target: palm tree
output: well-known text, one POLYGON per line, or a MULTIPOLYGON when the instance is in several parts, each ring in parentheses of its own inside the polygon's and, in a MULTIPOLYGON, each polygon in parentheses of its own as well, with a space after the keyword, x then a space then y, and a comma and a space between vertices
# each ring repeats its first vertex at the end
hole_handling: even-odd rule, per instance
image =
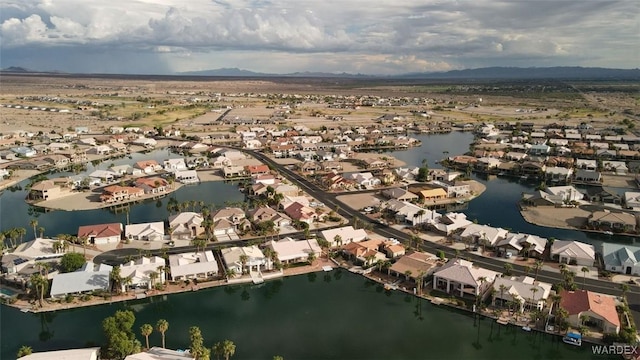
POLYGON ((39 273, 36 273, 31 275, 30 279, 31 289, 34 291, 39 303, 39 307, 43 307, 44 294, 47 290, 48 284, 48 280, 39 273))
POLYGON ((229 268, 226 272, 226 276, 227 280, 236 276, 237 274, 235 268, 229 268))
POLYGON ((225 358, 225 360, 229 360, 231 356, 235 355, 236 348, 235 344, 232 341, 228 340, 224 340, 222 343, 222 353, 225 358))
POLYGON ((500 284, 499 288, 501 296, 500 299, 501 297, 501 302, 504 303, 504 299, 503 296, 504 292, 507 288, 504 284, 500 284))
POLYGON ((156 325, 156 330, 161 333, 162 341, 162 347, 165 348, 165 333, 168 329, 169 327, 169 323, 164 319, 159 319, 156 325))
POLYGON ((19 358, 29 355, 31 355, 33 351, 31 347, 24 345, 20 347, 17 353, 16 357, 19 358))
POLYGON ((312 265, 316 258, 316 256, 315 252, 312 252, 308 254, 308 258, 307 259, 310 265, 312 265))
POLYGON ((34 235, 34 239, 37 238, 37 231, 38 221, 35 219, 31 219, 30 221, 30 225, 33 229, 34 235))
POLYGON ((140 329, 141 335, 145 337, 146 343, 146 348, 149 349, 149 335, 153 332, 153 328, 152 325, 148 324, 143 324, 140 329))
POLYGON ((110 274, 111 290, 116 289, 116 294, 120 294, 121 293, 123 280, 121 276, 121 271, 120 266, 114 266, 111 271, 110 274))
POLYGON ((38 230, 40 237, 41 238, 45 237, 44 236, 45 228, 43 227, 39 227, 38 230))
POLYGON ((334 241, 336 245, 337 246, 341 246, 343 244, 343 240, 341 236, 339 235, 335 235, 334 237, 334 241))
POLYGON ((539 271, 542 267, 544 263, 540 260, 538 260, 534 263, 534 267, 535 273, 534 282, 537 281, 537 278, 539 271))
POLYGON ((24 235, 26 235, 26 229, 21 227, 20 228, 16 228, 16 233, 20 238, 20 243, 24 242, 23 241, 24 235))
POLYGON ((620 287, 622 291, 622 297, 625 298, 626 298, 626 294, 629 290, 629 286, 626 284, 622 283, 620 287))
POLYGON ((533 294, 532 304, 536 304, 536 308, 537 310, 536 298, 536 294, 539 290, 537 286, 533 286, 535 287, 530 288, 530 290, 533 294))
POLYGON ((149 277, 151 288, 154 288, 155 282, 159 277, 159 273, 155 271, 154 271, 150 273, 149 272, 149 277))
POLYGON ((504 275, 510 276, 512 273, 513 265, 509 263, 505 263, 504 266, 504 275))
POLYGON ((245 270, 244 270, 249 259, 249 257, 247 255, 243 254, 241 255, 240 255, 239 259, 241 263, 242 267, 242 272, 244 273, 245 270))
POLYGON ((584 266, 581 269, 581 270, 583 273, 583 290, 585 289, 586 283, 586 274, 591 270, 588 267, 584 266))
POLYGON ((203 250, 206 246, 207 242, 205 239, 203 239, 196 238, 191 241, 191 245, 196 247, 196 253, 197 255, 202 247, 203 250))

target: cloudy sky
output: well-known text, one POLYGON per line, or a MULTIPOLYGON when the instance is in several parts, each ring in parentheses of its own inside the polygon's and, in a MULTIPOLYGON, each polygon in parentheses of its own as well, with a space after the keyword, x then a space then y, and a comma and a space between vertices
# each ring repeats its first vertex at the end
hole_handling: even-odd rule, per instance
POLYGON ((592 66, 616 68, 637 68, 640 63, 640 1, 558 0, 521 0, 505 1, 483 0, 417 0, 401 1, 379 0, 188 0, 3 0, 0 4, 0 67, 19 66, 37 70, 75 72, 161 74, 231 67, 271 73, 288 73, 298 71, 344 72, 370 74, 393 74, 497 66, 592 66))

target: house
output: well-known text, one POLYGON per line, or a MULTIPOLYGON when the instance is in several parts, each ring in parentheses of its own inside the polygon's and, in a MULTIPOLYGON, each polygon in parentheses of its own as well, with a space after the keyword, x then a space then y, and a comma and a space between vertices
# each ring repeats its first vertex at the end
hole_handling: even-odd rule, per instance
POLYGON ((447 191, 441 188, 432 188, 434 189, 429 189, 420 191, 418 194, 419 196, 425 203, 430 202, 435 202, 439 200, 446 199, 448 196, 447 191))
POLYGON ((545 174, 546 178, 551 181, 566 182, 570 179, 573 174, 573 170, 568 168, 560 167, 552 166, 554 167, 546 167, 545 174))
POLYGON ((628 171, 627 164, 623 161, 618 161, 606 160, 602 162, 603 170, 613 172, 618 175, 626 175, 628 171))
POLYGON ((88 154, 104 155, 108 155, 112 152, 112 148, 108 145, 104 144, 102 145, 98 145, 94 146, 87 151, 88 154))
POLYGON ((401 257, 394 263, 391 266, 388 270, 388 274, 398 277, 406 277, 415 281, 420 277, 425 277, 431 275, 437 268, 439 264, 438 258, 432 254, 424 252, 414 252, 412 253, 401 257))
POLYGON ((134 288, 139 288, 152 289, 157 284, 163 284, 166 280, 164 267, 165 269, 166 261, 162 257, 155 256, 151 257, 142 257, 136 260, 132 260, 120 266, 120 273, 122 278, 129 279, 128 283, 122 283, 122 291, 126 291, 127 287, 134 288))
POLYGON ((381 240, 367 240, 360 242, 352 242, 342 246, 342 252, 351 257, 356 261, 366 266, 374 264, 379 261, 386 261, 386 255, 378 251, 379 248, 383 241, 381 240))
POLYGON ((50 259, 62 257, 64 255, 64 251, 56 251, 54 245, 59 240, 41 238, 39 237, 35 239, 18 245, 14 251, 9 254, 22 258, 38 260, 50 259))
POLYGON ((601 176, 600 172, 590 170, 586 170, 578 169, 575 174, 575 175, 574 179, 579 182, 592 183, 600 183, 601 181, 601 176))
POLYGON ((388 189, 382 190, 381 195, 389 199, 394 199, 400 201, 407 201, 418 200, 418 195, 401 188, 392 188, 388 189))
POLYGON ((178 170, 176 171, 175 172, 175 179, 180 182, 184 184, 190 184, 197 183, 200 181, 196 170, 178 170))
POLYGON ((411 224, 412 226, 433 221, 438 215, 436 212, 429 210, 408 202, 392 199, 385 203, 386 208, 394 212, 396 218, 399 222, 411 224))
POLYGON ((169 185, 168 181, 163 178, 159 177, 149 177, 147 178, 137 178, 134 183, 136 187, 143 189, 145 194, 161 194, 167 192, 169 189, 169 185))
POLYGON ((125 226, 125 237, 129 240, 159 241, 164 240, 165 231, 163 222, 153 222, 149 223, 130 224, 125 226))
POLYGON ((68 166, 70 162, 69 158, 63 155, 59 154, 52 154, 41 159, 48 163, 52 166, 56 167, 61 168, 68 166))
POLYGON ((167 159, 163 161, 163 167, 165 171, 173 172, 176 171, 186 170, 187 168, 184 158, 176 158, 172 159, 167 159))
POLYGON ((120 176, 118 174, 111 171, 103 170, 96 170, 89 174, 89 177, 97 179, 100 179, 102 182, 107 183, 114 181, 115 178, 120 176))
POLYGON ((499 305, 503 306, 509 303, 519 302, 520 306, 519 311, 523 312, 525 308, 542 310, 543 309, 550 294, 552 285, 547 283, 536 281, 533 278, 526 276, 512 277, 497 277, 492 286, 494 291, 492 302, 494 306, 499 305))
POLYGON ((497 242, 507 237, 508 231, 504 229, 492 227, 487 225, 475 224, 469 224, 463 231, 459 236, 462 240, 468 241, 472 243, 476 243, 480 244, 484 246, 495 246, 497 242))
POLYGON ((447 197, 452 198, 468 196, 471 193, 470 186, 466 184, 457 184, 445 181, 434 180, 429 183, 445 190, 447 194, 447 197))
POLYGON ((584 199, 585 195, 582 191, 577 189, 573 186, 550 186, 545 189, 546 192, 556 198, 560 199, 564 202, 571 202, 580 201, 584 199))
POLYGON ((462 259, 452 259, 444 265, 437 271, 433 275, 433 288, 455 295, 462 297, 466 294, 474 296, 481 296, 489 289, 496 278, 500 276, 500 273, 485 269, 473 266, 473 263, 462 259))
POLYGON ((383 160, 379 159, 371 158, 367 158, 362 160, 362 162, 363 166, 367 169, 381 169, 386 167, 387 166, 387 162, 383 160))
POLYGON ((267 242, 267 247, 271 248, 277 255, 279 261, 284 264, 306 262, 310 254, 314 254, 316 257, 321 254, 322 250, 318 244, 316 239, 295 240, 289 237, 280 240, 267 242))
POLYGON ((142 160, 144 161, 139 161, 134 164, 134 167, 141 170, 146 174, 152 174, 157 172, 158 171, 162 170, 162 166, 158 164, 159 163, 155 160, 142 160))
POLYGON ((286 215, 278 212, 272 208, 263 206, 249 211, 249 215, 252 221, 256 224, 267 221, 273 221, 276 227, 279 228, 291 225, 291 219, 286 215))
POLYGON ((431 226, 437 231, 448 235, 459 229, 464 228, 474 222, 469 221, 464 213, 459 213, 449 212, 433 220, 431 226))
POLYGON ((217 261, 212 251, 208 250, 209 251, 195 252, 191 252, 169 255, 169 263, 171 276, 174 281, 178 281, 192 279, 206 279, 218 274, 219 270, 217 261))
POLYGON ((120 242, 123 230, 123 225, 120 223, 109 223, 105 224, 101 224, 80 226, 78 230, 78 238, 82 239, 83 238, 87 239, 87 243, 98 245, 107 244, 111 244, 120 242))
POLYGON ((551 148, 549 145, 543 144, 534 144, 529 148, 528 153, 529 155, 538 156, 542 155, 546 155, 550 152, 551 148))
POLYGON ((525 256, 531 256, 541 258, 544 253, 546 247, 547 239, 534 235, 517 233, 509 233, 505 238, 497 242, 495 245, 501 255, 502 254, 510 253, 521 254, 525 256))
POLYGON ((244 176, 247 174, 245 167, 241 166, 225 166, 223 169, 223 174, 225 178, 239 177, 244 176))
POLYGON ((380 247, 380 250, 385 253, 387 257, 391 259, 395 259, 400 257, 406 254, 406 250, 404 246, 400 242, 396 240, 387 240, 389 241, 384 241, 380 247))
POLYGON ((636 209, 640 208, 640 192, 632 192, 628 191, 624 193, 625 199, 625 204, 627 208, 632 209, 636 209))
POLYGON ((306 223, 310 225, 319 218, 319 216, 314 209, 304 204, 297 202, 295 202, 284 208, 284 212, 293 220, 294 220, 306 223))
POLYGON ((349 175, 349 179, 362 187, 368 188, 380 185, 382 183, 380 179, 376 177, 374 177, 372 173, 368 172, 364 172, 362 173, 354 173, 349 175))
POLYGON ((37 152, 31 148, 27 147, 13 147, 15 148, 11 148, 11 151, 15 153, 18 157, 33 157, 37 155, 37 152))
POLYGON ((76 271, 67 273, 60 273, 55 275, 52 280, 50 294, 51 298, 60 298, 70 294, 79 294, 97 291, 110 291, 110 275, 113 267, 105 264, 98 264, 88 261, 81 268, 76 271))
POLYGON ((131 143, 134 145, 142 146, 146 148, 153 148, 157 145, 157 141, 154 139, 143 137, 142 137, 134 139, 131 143))
POLYGON ((204 229, 202 225, 203 219, 201 214, 193 212, 183 212, 169 217, 169 223, 170 235, 172 240, 191 240, 204 232, 204 229))
POLYGON ((52 180, 45 180, 36 183, 31 186, 28 196, 30 200, 52 200, 60 198, 70 194, 71 190, 70 188, 61 186, 62 185, 56 183, 52 180))
POLYGON ((640 275, 640 247, 628 245, 609 243, 602 243, 602 254, 605 270, 630 275, 640 275))
POLYGON ((102 193, 100 196, 100 201, 107 203, 112 203, 122 201, 126 201, 144 196, 144 189, 136 187, 123 186, 117 185, 112 185, 104 188, 102 193))
POLYGON ((251 273, 254 271, 260 273, 262 268, 266 265, 267 261, 262 251, 255 245, 254 246, 242 247, 237 247, 223 248, 221 251, 223 259, 228 271, 234 272, 236 275, 240 275, 246 272, 251 273))
POLYGON ((588 218, 588 226, 593 229, 626 232, 635 232, 637 227, 636 216, 628 213, 617 212, 613 212, 606 210, 601 211, 596 211, 591 213, 588 218))
POLYGON ((596 171, 597 167, 597 163, 596 160, 584 159, 577 159, 576 162, 576 168, 591 171, 596 171))
POLYGON ((561 263, 570 264, 581 266, 588 266, 590 267, 594 265, 596 258, 596 254, 594 246, 592 245, 576 241, 560 240, 555 240, 551 246, 550 252, 551 258, 561 263))
POLYGON ((620 320, 616 308, 616 302, 613 297, 606 295, 584 290, 580 290, 570 291, 564 290, 560 293, 561 299, 560 304, 560 308, 565 309, 569 315, 567 320, 570 326, 578 328, 584 324, 596 327, 604 333, 618 333, 620 329, 620 320))
POLYGON ((246 214, 241 208, 233 207, 228 207, 217 210, 211 213, 211 217, 214 222, 224 219, 227 220, 233 224, 238 224, 242 222, 242 220, 246 218, 246 214))
POLYGON ((95 360, 99 359, 100 349, 99 347, 90 347, 92 348, 72 349, 60 350, 52 351, 48 351, 34 352, 28 355, 21 357, 20 360, 45 360, 54 359, 77 360, 95 360))
POLYGON ((357 242, 364 241, 368 237, 366 231, 363 229, 355 229, 351 226, 344 226, 346 227, 335 228, 321 231, 321 237, 329 243, 331 247, 337 246, 341 246, 348 243, 353 242, 357 242))

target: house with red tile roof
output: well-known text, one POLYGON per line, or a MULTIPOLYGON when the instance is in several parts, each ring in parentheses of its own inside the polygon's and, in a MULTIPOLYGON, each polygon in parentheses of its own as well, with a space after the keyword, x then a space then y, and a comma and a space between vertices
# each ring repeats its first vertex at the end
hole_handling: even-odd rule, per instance
POLYGON ((120 201, 126 201, 131 199, 138 198, 143 196, 145 192, 143 188, 125 186, 115 185, 111 185, 103 188, 103 193, 99 196, 102 202, 110 203, 114 203, 120 201))
POLYGON ((121 240, 121 236, 123 231, 123 225, 120 223, 108 223, 104 224, 90 225, 80 226, 78 230, 78 238, 86 238, 88 243, 97 245, 106 244, 117 243, 121 240))
POLYGON ((284 210, 285 214, 292 218, 290 219, 297 220, 306 223, 310 225, 314 222, 313 221, 318 219, 318 215, 313 208, 310 207, 298 202, 294 202, 288 206, 284 210))
POLYGON ((599 328, 605 333, 619 333, 621 323, 616 308, 616 300, 611 296, 606 295, 584 290, 569 291, 565 290, 561 292, 561 298, 560 307, 566 310, 569 314, 568 321, 571 326, 578 327, 582 325, 585 317, 584 323, 599 328))
POLYGON ((245 171, 253 177, 260 175, 267 174, 271 171, 270 170, 268 166, 263 164, 261 165, 249 165, 245 167, 245 171))

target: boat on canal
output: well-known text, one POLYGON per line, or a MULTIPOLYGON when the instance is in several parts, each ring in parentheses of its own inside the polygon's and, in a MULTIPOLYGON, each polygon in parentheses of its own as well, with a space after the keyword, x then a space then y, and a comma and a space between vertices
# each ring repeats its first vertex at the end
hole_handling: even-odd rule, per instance
POLYGON ((572 345, 577 346, 581 346, 582 342, 582 336, 578 333, 572 332, 568 332, 562 339, 563 342, 572 345))

